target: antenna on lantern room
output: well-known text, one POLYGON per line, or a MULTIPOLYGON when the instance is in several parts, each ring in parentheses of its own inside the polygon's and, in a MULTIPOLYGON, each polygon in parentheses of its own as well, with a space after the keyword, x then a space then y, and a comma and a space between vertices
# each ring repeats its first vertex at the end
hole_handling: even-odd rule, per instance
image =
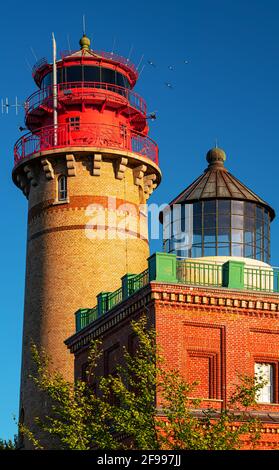
POLYGON ((54 145, 57 145, 57 66, 56 61, 57 57, 56 46, 56 42, 55 37, 53 32, 52 34, 52 39, 53 59, 53 115, 54 135, 54 145))
POLYGON ((84 13, 82 18, 83 26, 83 35, 86 35, 86 26, 85 19, 85 15, 84 13))

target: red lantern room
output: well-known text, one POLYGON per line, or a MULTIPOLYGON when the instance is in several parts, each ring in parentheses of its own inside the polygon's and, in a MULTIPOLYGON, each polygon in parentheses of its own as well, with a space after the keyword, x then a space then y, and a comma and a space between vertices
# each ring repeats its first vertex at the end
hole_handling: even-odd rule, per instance
POLYGON ((90 146, 131 151, 158 163, 158 149, 156 144, 147 136, 148 130, 146 108, 146 103, 133 89, 137 81, 138 75, 136 68, 129 60, 111 53, 94 51, 90 49, 90 41, 84 34, 80 41, 80 50, 73 53, 67 52, 61 54, 61 59, 55 62, 57 71, 54 76, 53 64, 44 59, 38 62, 33 69, 33 77, 39 89, 26 100, 25 107, 25 123, 31 133, 18 140, 15 147, 15 163, 39 151, 67 146, 90 146), (57 125, 54 119, 54 111, 57 115, 57 125), (57 105, 54 99, 54 90, 56 93, 57 105), (58 82, 54 87, 54 80, 58 82))

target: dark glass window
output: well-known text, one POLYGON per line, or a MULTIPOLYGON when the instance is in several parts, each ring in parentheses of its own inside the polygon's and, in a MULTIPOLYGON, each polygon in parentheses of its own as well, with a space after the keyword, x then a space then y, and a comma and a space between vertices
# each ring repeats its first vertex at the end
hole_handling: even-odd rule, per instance
POLYGON ((204 244, 211 243, 216 243, 216 234, 215 227, 211 227, 213 228, 204 228, 204 244))
POLYGON ((256 216, 258 220, 262 220, 264 215, 263 208, 258 206, 256 208, 256 216))
POLYGON ((204 227, 208 228, 209 227, 216 227, 216 214, 204 214, 204 227))
POLYGON ((230 241, 230 233, 231 235, 230 229, 226 228, 218 227, 218 244, 221 243, 229 243, 230 241))
POLYGON ((63 201, 67 200, 67 177, 64 175, 60 175, 58 179, 58 199, 59 201, 63 201))
POLYGON ((74 66, 70 67, 67 67, 66 72, 67 83, 68 82, 80 82, 83 80, 82 73, 82 67, 80 66, 74 66))
POLYGON ((115 74, 116 74, 115 70, 114 70, 107 68, 103 68, 102 66, 101 71, 101 82, 106 83, 113 84, 117 83, 116 82, 115 74))
POLYGON ((243 215, 236 215, 232 214, 232 220, 231 224, 232 228, 236 228, 243 229, 244 222, 244 218, 243 215))
POLYGON ((209 214, 216 213, 216 201, 214 200, 210 201, 205 201, 204 204, 204 212, 205 214, 209 214))
POLYGON ((116 72, 116 85, 123 87, 125 87, 126 83, 125 84, 124 76, 118 72, 116 72))
POLYGON ((255 215, 255 205, 254 203, 246 202, 245 203, 244 207, 245 211, 245 216, 248 217, 254 217, 255 215))
POLYGON ((243 243, 243 230, 233 229, 232 230, 232 242, 243 243))
POLYGON ((219 200, 218 202, 217 200, 218 206, 218 213, 221 214, 230 214, 231 202, 232 201, 226 200, 219 200))
POLYGON ((218 253, 217 251, 218 256, 230 256, 230 245, 223 244, 219 244, 218 242, 218 253))
POLYGON ((123 76, 124 82, 125 89, 126 88, 130 89, 129 88, 131 87, 129 81, 126 76, 123 76))
POLYGON ((227 214, 220 214, 218 218, 218 227, 226 228, 230 228, 231 224, 231 220, 230 213, 225 213, 227 214))
POLYGON ((203 206, 202 202, 198 202, 193 205, 194 206, 193 209, 194 216, 196 215, 200 215, 202 212, 202 206, 203 206))
POLYGON ((254 254, 254 252, 253 245, 245 244, 244 249, 245 247, 244 256, 249 258, 253 258, 254 254))
POLYGON ((79 130, 80 128, 80 118, 78 117, 71 117, 70 119, 69 117, 69 121, 68 119, 70 129, 75 130, 79 130))
POLYGON ((206 257, 209 256, 216 256, 217 254, 216 250, 216 246, 214 245, 205 245, 204 250, 204 255, 202 255, 206 257))
POLYGON ((232 244, 232 251, 231 255, 234 256, 238 257, 242 257, 244 256, 243 249, 243 245, 239 244, 232 244))
POLYGON ((50 73, 46 75, 43 79, 41 83, 41 88, 46 88, 50 86, 51 86, 52 82, 52 74, 50 73))
POLYGON ((202 257, 202 246, 193 246, 192 251, 192 257, 196 258, 197 257, 202 257))
POLYGON ((101 81, 100 70, 101 70, 100 67, 92 66, 84 66, 83 69, 83 77, 84 81, 95 82, 99 82, 101 81))
POLYGON ((232 201, 231 204, 231 210, 232 214, 238 214, 243 215, 244 209, 244 202, 242 201, 232 201))
MULTIPOLYGON (((218 254, 218 256, 243 256, 268 262, 270 254, 270 219, 268 211, 262 207, 254 203, 239 201, 220 200, 216 201, 210 200, 193 203, 193 218, 190 211, 184 222, 183 213, 184 205, 181 211, 176 207, 172 217, 176 228, 174 236, 179 240, 179 232, 190 234, 189 256, 195 257, 210 256, 218 254)), ((172 247, 174 251, 179 249, 177 245, 172 247)))
POLYGON ((202 242, 202 236, 201 232, 199 233, 195 233, 194 231, 193 240, 193 244, 196 245, 201 244, 202 242))

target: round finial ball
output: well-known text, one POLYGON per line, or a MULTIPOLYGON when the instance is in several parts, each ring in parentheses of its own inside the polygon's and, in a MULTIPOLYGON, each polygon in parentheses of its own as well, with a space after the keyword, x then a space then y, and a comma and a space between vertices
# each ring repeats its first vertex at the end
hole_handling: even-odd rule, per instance
POLYGON ((209 164, 218 163, 216 162, 224 163, 226 159, 226 155, 224 151, 221 149, 217 147, 212 149, 207 152, 206 159, 209 164))
POLYGON ((91 42, 89 38, 84 34, 80 40, 79 43, 81 47, 81 49, 90 49, 90 44, 91 42))

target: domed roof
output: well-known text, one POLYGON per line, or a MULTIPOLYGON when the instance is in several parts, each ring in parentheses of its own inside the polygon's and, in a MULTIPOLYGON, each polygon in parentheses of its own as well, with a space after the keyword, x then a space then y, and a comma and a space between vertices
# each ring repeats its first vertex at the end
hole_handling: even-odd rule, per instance
POLYGON ((90 40, 84 33, 82 37, 79 42, 79 43, 81 47, 81 49, 85 49, 89 50, 90 48, 91 41, 90 40))
POLYGON ((224 164, 226 157, 225 151, 217 147, 208 151, 206 157, 208 162, 208 166, 202 175, 201 175, 172 201, 169 205, 194 202, 202 200, 215 199, 226 199, 248 201, 264 206, 270 213, 271 220, 273 220, 275 216, 275 211, 263 200, 231 174, 224 166, 224 164))

